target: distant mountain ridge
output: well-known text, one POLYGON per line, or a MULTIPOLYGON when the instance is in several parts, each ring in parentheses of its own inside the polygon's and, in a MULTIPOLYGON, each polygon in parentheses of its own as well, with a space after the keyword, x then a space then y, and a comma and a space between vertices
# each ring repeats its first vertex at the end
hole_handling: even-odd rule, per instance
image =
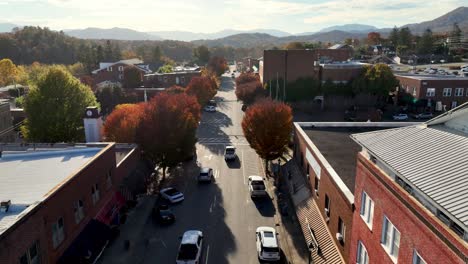
POLYGON ((460 7, 456 9, 437 18, 432 20, 419 23, 408 24, 401 27, 408 27, 413 33, 417 33, 422 34, 428 27, 434 32, 448 32, 452 30, 454 23, 458 23, 458 25, 464 32, 468 31, 468 7, 460 7))
POLYGON ((67 35, 79 38, 86 39, 104 39, 127 40, 161 40, 160 37, 143 32, 136 31, 131 29, 114 27, 109 29, 93 28, 80 29, 68 30, 63 30, 67 35))
POLYGON ((185 41, 204 40, 202 39, 209 40, 218 39, 234 35, 248 33, 255 33, 268 34, 272 36, 279 37, 291 36, 292 34, 283 31, 272 29, 264 29, 246 30, 242 30, 227 29, 212 33, 197 33, 186 31, 159 31, 147 32, 150 34, 158 36, 164 39, 185 41))
POLYGON ((324 32, 339 31, 352 32, 363 33, 363 32, 367 33, 369 32, 378 30, 378 28, 374 26, 361 24, 344 24, 346 25, 341 25, 333 26, 321 29, 319 32, 324 32))
POLYGON ((9 32, 11 32, 15 27, 19 27, 20 26, 10 23, 0 23, 0 33, 9 32))

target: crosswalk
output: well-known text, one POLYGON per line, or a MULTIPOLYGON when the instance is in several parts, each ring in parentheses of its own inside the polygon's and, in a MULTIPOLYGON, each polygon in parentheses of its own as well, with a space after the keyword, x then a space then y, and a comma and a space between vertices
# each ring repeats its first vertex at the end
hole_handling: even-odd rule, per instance
POLYGON ((224 118, 218 118, 220 119, 215 119, 203 120, 199 123, 201 124, 227 124, 229 122, 228 119, 224 118))
POLYGON ((229 137, 220 137, 202 138, 198 138, 198 143, 203 144, 216 144, 235 145, 249 145, 248 142, 245 137, 241 136, 233 136, 229 137))

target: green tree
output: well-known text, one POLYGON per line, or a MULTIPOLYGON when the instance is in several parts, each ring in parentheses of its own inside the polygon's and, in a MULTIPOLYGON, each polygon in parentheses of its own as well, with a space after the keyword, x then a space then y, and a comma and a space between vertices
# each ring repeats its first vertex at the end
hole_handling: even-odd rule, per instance
POLYGON ((408 47, 410 50, 412 47, 412 37, 413 39, 410 29, 407 27, 403 27, 405 28, 401 28, 399 32, 398 45, 408 47))
POLYGON ((173 72, 173 66, 169 64, 166 64, 160 67, 159 68, 157 71, 159 73, 169 73, 173 72))
POLYGON ((434 50, 434 38, 431 30, 428 27, 419 40, 417 44, 418 52, 420 54, 431 54, 434 50))
POLYGON ((202 45, 194 49, 193 54, 194 58, 195 58, 197 63, 201 65, 206 65, 208 62, 211 56, 209 49, 206 46, 202 45))
POLYGON ((161 62, 161 58, 163 54, 162 53, 161 48, 159 46, 155 46, 152 50, 151 57, 151 62, 158 64, 161 62))
POLYGON ((389 38, 388 38, 391 42, 395 48, 399 45, 399 29, 395 26, 390 33, 389 38))
POLYGON ((27 120, 25 125, 22 129, 24 134, 28 141, 37 142, 76 142, 83 141, 84 137, 83 124, 83 114, 86 107, 98 105, 95 96, 89 87, 82 84, 68 72, 58 67, 51 67, 47 72, 39 78, 36 86, 32 88, 24 101, 24 109, 26 114, 27 120))
POLYGON ((375 95, 377 96, 379 101, 382 102, 388 97, 389 92, 394 91, 397 85, 399 85, 399 81, 397 80, 389 66, 385 64, 378 64, 371 66, 365 66, 363 70, 359 76, 355 79, 353 81, 351 86, 354 94, 355 95, 362 93, 366 94, 375 95))
POLYGON ((126 88, 137 88, 141 86, 142 82, 142 75, 141 71, 134 66, 128 66, 124 68, 124 77, 123 86, 126 88))

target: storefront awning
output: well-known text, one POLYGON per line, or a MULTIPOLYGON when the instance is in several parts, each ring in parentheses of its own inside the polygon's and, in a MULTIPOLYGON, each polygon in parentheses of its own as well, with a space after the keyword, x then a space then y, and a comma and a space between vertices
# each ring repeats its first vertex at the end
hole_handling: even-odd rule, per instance
POLYGON ((117 224, 118 223, 118 219, 117 218, 117 223, 114 223, 115 219, 118 214, 120 210, 125 204, 125 199, 119 192, 115 192, 115 194, 108 199, 104 206, 98 213, 95 218, 97 220, 107 225, 117 224))

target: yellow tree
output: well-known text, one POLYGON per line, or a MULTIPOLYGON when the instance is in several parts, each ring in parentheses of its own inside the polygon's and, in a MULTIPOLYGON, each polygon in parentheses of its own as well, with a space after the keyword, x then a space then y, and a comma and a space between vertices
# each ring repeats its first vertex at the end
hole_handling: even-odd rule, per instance
POLYGON ((18 71, 16 65, 9 59, 4 59, 0 60, 0 87, 5 86, 11 84, 16 80, 18 73, 18 71))

